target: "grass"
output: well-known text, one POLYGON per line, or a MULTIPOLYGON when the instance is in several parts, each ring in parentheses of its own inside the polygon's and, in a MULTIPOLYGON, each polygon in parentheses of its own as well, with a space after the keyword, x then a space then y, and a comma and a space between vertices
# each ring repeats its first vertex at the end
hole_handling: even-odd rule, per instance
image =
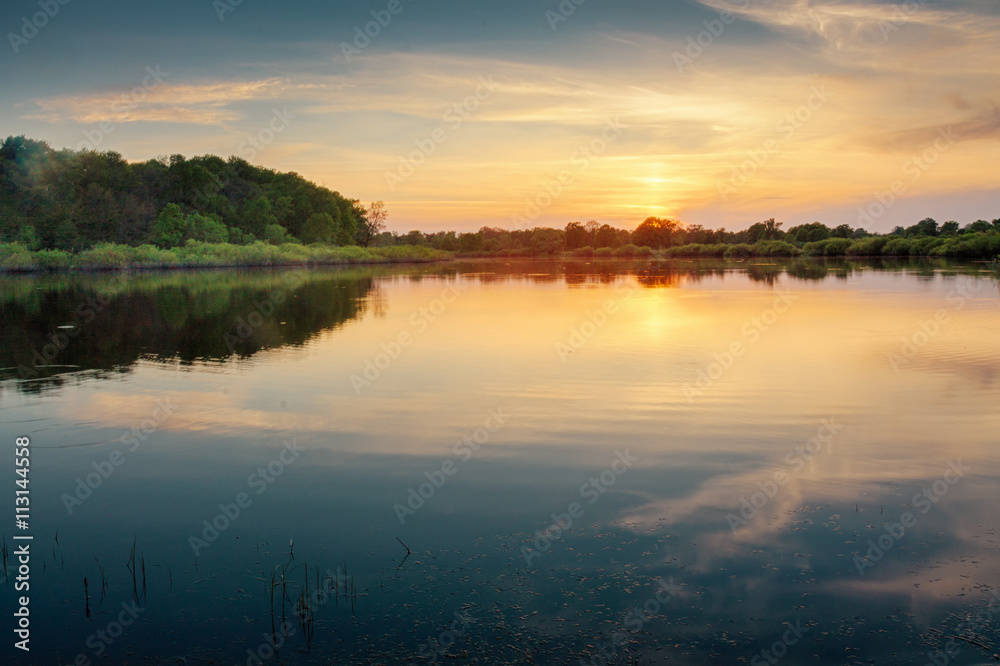
POLYGON ((133 246, 105 243, 75 254, 55 249, 32 251, 20 243, 0 243, 0 272, 55 272, 71 270, 94 271, 136 269, 173 269, 211 267, 256 267, 310 265, 334 265, 431 262, 449 259, 451 254, 426 247, 410 246, 367 248, 352 246, 333 247, 318 245, 285 244, 278 246, 260 242, 248 245, 217 244, 189 241, 186 245, 168 250, 149 245, 133 246))

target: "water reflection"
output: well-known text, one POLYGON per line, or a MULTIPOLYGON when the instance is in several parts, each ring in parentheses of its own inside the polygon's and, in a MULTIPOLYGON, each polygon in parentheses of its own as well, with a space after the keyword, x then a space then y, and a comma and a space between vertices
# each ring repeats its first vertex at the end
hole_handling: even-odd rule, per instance
MULTIPOLYGON (((454 658, 493 663, 755 663, 783 654, 782 663, 923 663, 946 643, 935 631, 992 646, 1000 645, 1000 600, 989 606, 1000 580, 996 444, 1000 307, 996 280, 983 266, 927 262, 593 262, 466 263, 344 271, 159 274, 1 280, 4 366, 1 437, 32 437, 39 653, 54 662, 99 657, 87 642, 126 602, 145 609, 107 653, 117 664, 142 653, 156 663, 181 659, 257 663, 286 622, 279 658, 284 663, 403 663, 454 658), (108 303, 58 355, 46 376, 19 382, 15 368, 102 293, 108 303), (145 594, 127 566, 133 541, 146 564, 145 594), (301 615, 303 594, 330 589, 301 615), (790 625, 799 629, 795 644, 783 638, 790 625)), ((981 664, 992 656, 968 641, 950 663, 981 664)))

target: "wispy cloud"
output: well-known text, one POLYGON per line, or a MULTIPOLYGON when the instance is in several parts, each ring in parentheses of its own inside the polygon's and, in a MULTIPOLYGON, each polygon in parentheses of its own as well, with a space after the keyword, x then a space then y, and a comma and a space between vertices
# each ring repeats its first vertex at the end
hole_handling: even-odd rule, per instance
POLYGON ((223 125, 238 119, 243 115, 232 105, 242 101, 278 98, 302 87, 280 77, 261 80, 188 84, 165 83, 147 88, 105 90, 88 94, 55 96, 36 100, 37 109, 24 117, 54 123, 72 122, 92 124, 108 121, 117 123, 136 122, 163 122, 205 125, 223 125))

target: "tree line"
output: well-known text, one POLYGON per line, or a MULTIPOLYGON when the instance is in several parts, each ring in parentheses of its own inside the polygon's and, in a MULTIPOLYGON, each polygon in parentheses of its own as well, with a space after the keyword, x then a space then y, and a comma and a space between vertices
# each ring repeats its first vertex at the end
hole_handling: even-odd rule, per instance
POLYGON ((406 234, 382 232, 378 240, 380 245, 414 245, 467 254, 540 255, 567 252, 577 256, 632 256, 658 253, 665 256, 700 256, 713 257, 822 255, 827 256, 926 256, 931 255, 992 258, 1000 252, 1000 218, 990 222, 979 220, 962 227, 954 220, 940 224, 929 217, 909 227, 897 227, 887 234, 874 233, 845 224, 831 228, 819 222, 797 225, 785 230, 773 218, 752 225, 744 230, 707 229, 700 225, 686 225, 677 220, 648 217, 633 232, 593 221, 568 223, 563 230, 541 227, 519 230, 485 227, 473 233, 411 231, 406 234))
POLYGON ((370 246, 384 226, 385 210, 381 203, 365 208, 358 201, 312 183, 294 172, 283 173, 253 165, 238 157, 223 158, 211 155, 188 158, 178 154, 137 162, 127 162, 118 152, 55 150, 44 142, 13 135, 0 144, 0 241, 22 243, 32 249, 82 250, 104 242, 132 246, 152 244, 167 248, 184 244, 187 240, 244 245, 257 241, 370 246))

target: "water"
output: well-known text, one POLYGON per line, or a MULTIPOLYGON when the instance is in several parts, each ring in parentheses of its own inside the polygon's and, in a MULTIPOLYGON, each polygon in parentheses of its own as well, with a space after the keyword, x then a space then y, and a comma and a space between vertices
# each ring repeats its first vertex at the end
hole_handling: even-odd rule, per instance
MULTIPOLYGON (((1000 391, 1000 296, 996 275, 982 264, 837 262, 656 263, 503 261, 394 268, 0 278, 2 442, 31 438, 29 529, 4 521, 9 554, 3 602, 5 663, 416 663, 672 664, 771 663, 923 664, 946 658, 950 664, 988 664, 1000 645, 1000 558, 997 432, 1000 391), (30 655, 13 648, 17 600, 13 534, 30 535, 30 655)), ((12 514, 16 475, 11 461, 3 495, 12 514)))

